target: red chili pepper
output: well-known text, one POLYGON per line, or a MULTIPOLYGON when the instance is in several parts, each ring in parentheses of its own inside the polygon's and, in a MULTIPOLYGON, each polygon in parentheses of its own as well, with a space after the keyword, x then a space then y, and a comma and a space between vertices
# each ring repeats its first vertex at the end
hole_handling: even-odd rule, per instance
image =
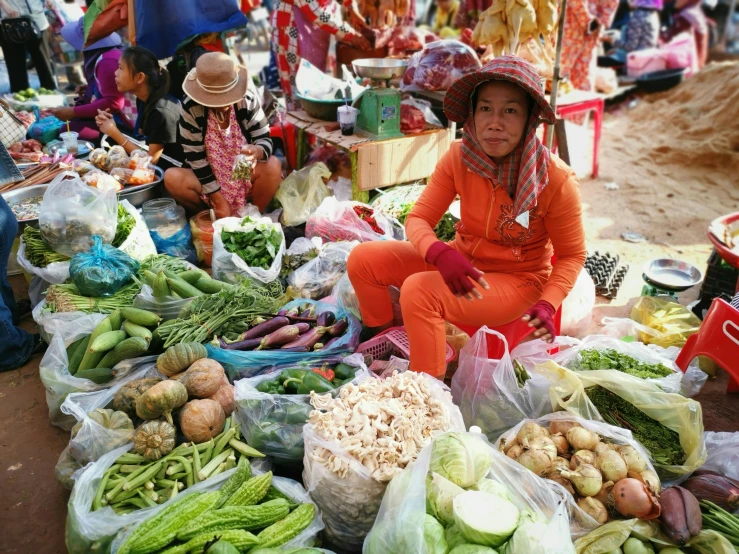
POLYGON ((327 365, 325 365, 320 368, 315 368, 311 369, 311 372, 314 372, 320 375, 329 381, 334 381, 335 374, 333 370, 327 368, 327 365))

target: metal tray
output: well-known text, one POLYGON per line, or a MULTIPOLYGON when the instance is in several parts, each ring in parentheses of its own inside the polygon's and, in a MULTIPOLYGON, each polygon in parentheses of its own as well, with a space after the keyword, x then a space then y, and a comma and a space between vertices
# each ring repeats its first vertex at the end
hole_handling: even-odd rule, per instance
MULTIPOLYGON (((35 196, 43 196, 47 190, 48 184, 42 184, 2 193, 2 196, 9 205, 35 196)), ((18 231, 17 236, 21 235, 25 227, 29 225, 33 227, 38 227, 38 218, 32 219, 18 220, 18 231)))
POLYGON ((142 185, 124 187, 118 194, 118 199, 121 200, 125 199, 135 207, 139 208, 148 200, 159 198, 161 195, 164 171, 158 166, 154 166, 154 168, 157 178, 154 182, 142 185))
POLYGON ((657 259, 648 263, 644 271, 643 276, 644 280, 655 287, 665 290, 678 292, 686 290, 698 284, 703 279, 700 271, 692 265, 678 260, 668 259, 657 259))
POLYGON ((383 58, 374 59, 372 58, 367 58, 352 61, 353 68, 357 75, 362 78, 369 78, 375 80, 389 80, 395 78, 401 78, 406 72, 408 65, 408 60, 383 58))

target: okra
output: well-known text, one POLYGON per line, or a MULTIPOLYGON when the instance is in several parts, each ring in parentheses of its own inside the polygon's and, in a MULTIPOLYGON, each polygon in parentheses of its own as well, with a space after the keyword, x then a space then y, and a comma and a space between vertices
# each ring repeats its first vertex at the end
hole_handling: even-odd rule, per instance
POLYGON ((215 471, 209 476, 211 477, 215 476, 225 471, 227 467, 227 462, 222 462, 224 463, 219 464, 215 471))
POLYGON ((137 496, 138 489, 131 489, 133 490, 125 491, 121 490, 115 497, 111 499, 110 503, 115 504, 127 499, 137 496))
POLYGON ((103 507, 101 503, 107 482, 110 477, 115 471, 117 467, 115 464, 106 471, 104 475, 100 486, 99 486, 93 501, 92 512, 103 507))
POLYGON ((156 479, 157 483, 160 487, 170 487, 175 485, 176 483, 180 485, 180 489, 182 489, 182 484, 177 482, 176 480, 172 480, 164 478, 160 479, 156 479))
POLYGON ((140 470, 141 466, 140 465, 130 464, 125 464, 120 466, 120 473, 122 473, 129 474, 140 470))
POLYGON ((212 458, 215 445, 213 438, 212 438, 206 443, 206 448, 203 452, 203 454, 201 457, 201 465, 204 466, 208 464, 212 458))
POLYGON ((156 475, 160 469, 163 462, 159 461, 151 467, 147 469, 139 475, 129 481, 123 485, 123 490, 129 490, 134 489, 138 487, 156 475))
POLYGON ((229 441, 234 436, 236 432, 236 428, 231 428, 217 440, 212 456, 215 458, 221 453, 229 441))
POLYGON ((170 495, 170 500, 174 498, 184 486, 183 484, 176 480, 175 479, 170 495))
POLYGON ((192 449, 193 471, 193 477, 194 483, 198 483, 200 481, 199 477, 199 473, 201 470, 201 462, 198 450, 196 445, 193 445, 192 449))
POLYGON ((151 481, 147 481, 144 486, 147 490, 154 490, 155 486, 153 482, 151 481))
POLYGON ((121 455, 116 461, 117 463, 122 464, 135 464, 143 462, 149 462, 144 456, 134 453, 128 452, 121 455))
POLYGON ((154 491, 142 491, 140 488, 136 491, 140 498, 141 498, 151 506, 154 506, 158 497, 154 491))
POLYGON ((228 444, 233 448, 245 456, 254 457, 265 457, 265 454, 236 439, 231 439, 228 444))
POLYGON ((233 450, 229 449, 216 456, 204 467, 202 469, 199 474, 199 479, 204 480, 208 478, 227 457, 233 453, 233 450))

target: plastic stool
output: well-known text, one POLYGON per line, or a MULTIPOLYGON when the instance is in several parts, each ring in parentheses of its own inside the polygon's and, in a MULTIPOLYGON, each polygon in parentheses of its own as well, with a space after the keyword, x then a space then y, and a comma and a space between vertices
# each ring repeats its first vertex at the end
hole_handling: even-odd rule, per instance
POLYGON ((282 124, 278 123, 270 127, 270 138, 277 138, 281 139, 286 159, 291 169, 297 169, 297 142, 295 125, 285 120, 282 124))
MULTIPOLYGON (((370 359, 370 364, 377 359, 381 360, 392 355, 410 360, 410 343, 406 332, 405 327, 393 327, 384 331, 373 338, 357 346, 356 352, 361 354, 370 359)), ((454 359, 455 353, 453 347, 446 342, 446 362, 447 364, 454 359)))
POLYGON ((720 298, 715 298, 698 332, 690 336, 675 362, 684 373, 693 359, 698 356, 705 356, 711 359, 724 369, 729 375, 730 379, 727 389, 727 393, 739 392, 739 311, 720 298))

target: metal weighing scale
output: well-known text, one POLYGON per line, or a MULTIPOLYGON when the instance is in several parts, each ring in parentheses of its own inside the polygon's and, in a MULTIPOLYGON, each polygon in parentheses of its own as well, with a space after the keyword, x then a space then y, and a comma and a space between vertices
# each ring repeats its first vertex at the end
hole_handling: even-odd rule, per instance
POLYGON ((677 292, 682 292, 700 283, 702 276, 700 271, 692 265, 678 260, 668 259, 659 259, 649 262, 646 266, 642 276, 646 284, 642 290, 642 296, 656 297, 677 302, 677 292))
POLYGON ((354 106, 360 110, 357 120, 357 127, 365 134, 376 140, 383 140, 405 136, 400 130, 400 113, 401 93, 399 89, 390 88, 389 81, 403 76, 408 66, 408 60, 381 59, 362 59, 356 60, 352 63, 355 73, 361 78, 368 78, 372 80, 371 88, 367 90, 354 102, 354 106))

